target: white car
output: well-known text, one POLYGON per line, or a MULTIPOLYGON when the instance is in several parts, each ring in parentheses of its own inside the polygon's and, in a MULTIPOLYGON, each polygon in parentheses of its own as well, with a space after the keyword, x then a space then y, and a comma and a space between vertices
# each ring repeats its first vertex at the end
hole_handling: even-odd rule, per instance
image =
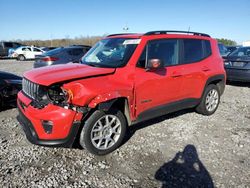
POLYGON ((18 48, 13 51, 9 56, 15 58, 16 58, 21 61, 23 61, 27 59, 35 59, 35 58, 36 55, 40 55, 44 53, 44 51, 36 47, 30 46, 22 46, 18 48))

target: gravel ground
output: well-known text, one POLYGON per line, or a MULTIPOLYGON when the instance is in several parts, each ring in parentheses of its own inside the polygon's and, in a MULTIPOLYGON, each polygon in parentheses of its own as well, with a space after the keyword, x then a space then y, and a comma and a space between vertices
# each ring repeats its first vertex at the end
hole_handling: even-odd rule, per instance
MULTIPOLYGON (((17 110, 13 108, 0 112, 0 187, 99 187, 146 187, 198 187, 232 187, 250 187, 250 96, 250 84, 233 84, 227 85, 218 110, 214 115, 207 117, 197 114, 191 110, 182 111, 151 120, 131 127, 127 140, 118 150, 104 157, 96 157, 83 150, 58 148, 49 148, 33 145, 28 142, 16 120, 17 110)), ((10 60, 0 60, 0 69, 21 75, 23 72, 32 68, 32 62, 21 62, 10 60)))

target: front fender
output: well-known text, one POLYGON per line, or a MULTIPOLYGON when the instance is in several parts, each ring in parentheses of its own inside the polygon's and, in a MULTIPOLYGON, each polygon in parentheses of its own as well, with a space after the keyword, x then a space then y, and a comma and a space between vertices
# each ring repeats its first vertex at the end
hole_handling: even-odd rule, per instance
POLYGON ((113 101, 111 100, 117 99, 123 97, 127 99, 129 104, 132 104, 133 102, 132 92, 126 91, 113 91, 115 92, 110 92, 97 95, 93 100, 92 99, 88 105, 88 107, 93 108, 94 108, 98 105, 102 103, 104 103, 108 101, 113 101))

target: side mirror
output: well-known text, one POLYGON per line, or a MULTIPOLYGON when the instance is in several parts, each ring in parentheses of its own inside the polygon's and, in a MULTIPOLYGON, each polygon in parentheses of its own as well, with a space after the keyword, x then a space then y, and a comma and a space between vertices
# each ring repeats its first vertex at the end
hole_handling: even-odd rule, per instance
POLYGON ((149 59, 147 63, 146 70, 152 70, 162 68, 164 67, 164 64, 162 60, 160 59, 149 59))

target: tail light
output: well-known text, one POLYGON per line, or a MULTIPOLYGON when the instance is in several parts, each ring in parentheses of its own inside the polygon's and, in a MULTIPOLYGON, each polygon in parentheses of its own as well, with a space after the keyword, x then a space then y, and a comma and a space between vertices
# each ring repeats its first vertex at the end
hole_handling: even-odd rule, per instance
POLYGON ((59 58, 53 57, 45 57, 40 60, 47 62, 50 61, 55 61, 59 60, 59 58))

